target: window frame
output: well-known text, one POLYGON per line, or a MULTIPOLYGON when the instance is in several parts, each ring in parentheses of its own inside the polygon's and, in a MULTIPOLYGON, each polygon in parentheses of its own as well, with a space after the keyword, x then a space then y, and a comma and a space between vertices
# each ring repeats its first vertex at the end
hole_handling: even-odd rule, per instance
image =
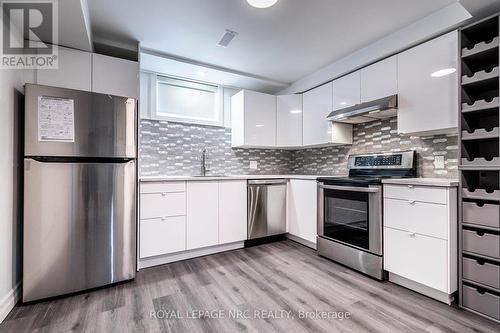
POLYGON ((151 102, 150 109, 150 118, 156 120, 198 125, 224 127, 223 89, 219 85, 170 76, 155 74, 150 81, 150 95, 149 97, 151 102), (214 89, 215 99, 215 103, 214 107, 219 119, 216 122, 208 119, 198 118, 194 117, 172 116, 161 114, 158 107, 158 88, 162 81, 173 86, 191 88, 208 91, 214 89), (203 89, 205 86, 207 89, 203 89))

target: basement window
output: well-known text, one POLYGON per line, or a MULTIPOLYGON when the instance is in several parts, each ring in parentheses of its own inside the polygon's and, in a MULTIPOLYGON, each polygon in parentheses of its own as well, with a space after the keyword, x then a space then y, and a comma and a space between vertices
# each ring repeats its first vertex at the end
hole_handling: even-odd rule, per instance
POLYGON ((218 86, 209 84, 161 76, 156 76, 156 108, 153 108, 152 116, 156 119, 169 121, 204 125, 223 126, 223 122, 222 91, 218 86))

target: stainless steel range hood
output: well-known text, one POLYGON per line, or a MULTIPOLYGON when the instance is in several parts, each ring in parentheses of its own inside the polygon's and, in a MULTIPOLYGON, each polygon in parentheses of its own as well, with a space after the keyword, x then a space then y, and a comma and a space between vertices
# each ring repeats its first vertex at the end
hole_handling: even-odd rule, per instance
POLYGON ((394 117, 397 115, 397 103, 398 97, 396 95, 386 97, 368 102, 363 103, 337 110, 333 111, 328 115, 327 119, 336 122, 355 124, 363 123, 394 117))

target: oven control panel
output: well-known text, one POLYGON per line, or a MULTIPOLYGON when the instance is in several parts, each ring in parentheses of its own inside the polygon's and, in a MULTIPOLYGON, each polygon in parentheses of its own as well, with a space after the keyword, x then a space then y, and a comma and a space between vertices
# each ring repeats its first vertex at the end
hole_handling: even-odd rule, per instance
POLYGON ((411 169, 414 167, 415 159, 415 151, 401 151, 403 152, 388 153, 368 154, 350 155, 348 161, 348 168, 351 169, 411 169))
POLYGON ((389 155, 367 156, 360 156, 356 157, 354 165, 358 167, 382 166, 401 165, 402 159, 402 154, 395 154, 393 155, 389 155))

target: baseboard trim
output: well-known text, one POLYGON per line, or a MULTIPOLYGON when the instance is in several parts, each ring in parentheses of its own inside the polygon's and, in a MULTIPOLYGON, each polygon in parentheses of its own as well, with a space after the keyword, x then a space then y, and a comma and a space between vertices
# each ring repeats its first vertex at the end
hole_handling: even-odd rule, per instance
POLYGON ((4 322, 3 321, 21 298, 21 282, 18 282, 14 288, 10 290, 8 294, 4 296, 0 302, 0 323, 4 322))
POLYGON ((402 286, 434 299, 449 305, 453 302, 454 298, 454 294, 449 294, 424 285, 393 273, 389 273, 389 281, 402 286))
POLYGON ((309 241, 297 236, 287 233, 286 236, 287 238, 300 244, 311 248, 315 250, 317 250, 317 246, 316 243, 309 241))
POLYGON ((233 243, 232 243, 207 247, 199 249, 189 250, 165 255, 148 258, 144 258, 139 260, 139 264, 138 266, 139 270, 150 267, 166 264, 173 262, 190 259, 202 256, 223 252, 238 249, 244 248, 244 242, 242 241, 233 243))

